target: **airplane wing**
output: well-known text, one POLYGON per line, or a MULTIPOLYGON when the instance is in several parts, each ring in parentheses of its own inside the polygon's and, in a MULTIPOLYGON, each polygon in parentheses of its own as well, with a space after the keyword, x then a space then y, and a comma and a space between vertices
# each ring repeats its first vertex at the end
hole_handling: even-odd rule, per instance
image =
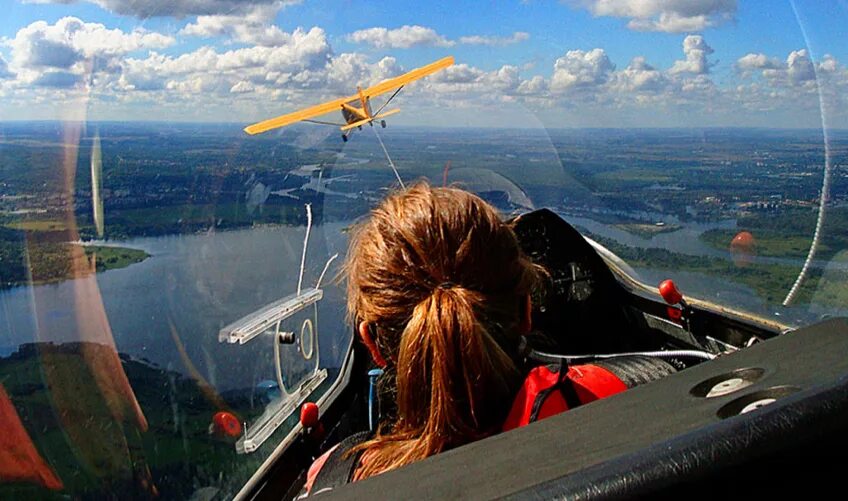
MULTIPOLYGON (((251 125, 243 129, 247 133, 253 135, 328 113, 341 110, 343 104, 358 101, 359 94, 337 99, 251 125)), ((413 70, 403 75, 386 80, 362 91, 363 95, 368 98, 387 92, 429 75, 454 64, 453 56, 449 56, 424 66, 413 70)))
POLYGON ((263 121, 249 126, 243 130, 247 133, 253 135, 311 118, 342 109, 342 104, 357 100, 359 96, 351 96, 330 101, 294 112, 263 121))
POLYGON ((373 86, 363 90, 363 94, 368 98, 390 91, 408 83, 422 78, 454 64, 454 58, 449 56, 419 68, 418 68, 400 76, 386 80, 373 86))

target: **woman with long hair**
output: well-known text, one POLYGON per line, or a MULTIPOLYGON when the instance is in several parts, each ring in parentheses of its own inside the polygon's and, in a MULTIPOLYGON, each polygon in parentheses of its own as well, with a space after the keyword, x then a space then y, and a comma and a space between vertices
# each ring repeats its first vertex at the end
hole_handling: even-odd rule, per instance
MULTIPOLYGON (((524 377, 518 357, 519 338, 530 331, 530 293, 538 278, 538 268, 522 254, 516 236, 491 205, 474 195, 456 188, 435 188, 421 181, 406 190, 389 195, 352 234, 346 266, 349 317, 377 365, 382 366, 394 409, 391 419, 384 420, 373 437, 350 448, 345 454, 359 457, 352 479, 361 480, 499 432, 524 377)), ((326 455, 313 465, 310 478, 321 468, 326 455)))

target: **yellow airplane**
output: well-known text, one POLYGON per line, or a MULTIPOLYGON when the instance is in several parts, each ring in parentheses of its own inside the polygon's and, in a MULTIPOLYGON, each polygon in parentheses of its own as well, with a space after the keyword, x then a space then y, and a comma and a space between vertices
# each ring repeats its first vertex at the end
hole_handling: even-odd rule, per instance
POLYGON ((394 109, 381 113, 384 109, 406 84, 434 73, 454 64, 454 58, 449 56, 394 78, 389 79, 363 90, 357 86, 357 94, 330 101, 251 125, 243 129, 247 133, 253 135, 301 121, 330 125, 339 126, 342 132, 342 140, 347 141, 351 130, 367 124, 373 126, 374 120, 380 120, 381 127, 386 128, 385 117, 398 113, 401 109, 394 109), (312 120, 312 118, 329 113, 335 111, 340 111, 346 123, 342 124, 312 120), (388 92, 396 88, 394 93, 374 114, 371 110, 370 98, 388 92), (362 107, 357 107, 357 103, 362 107))

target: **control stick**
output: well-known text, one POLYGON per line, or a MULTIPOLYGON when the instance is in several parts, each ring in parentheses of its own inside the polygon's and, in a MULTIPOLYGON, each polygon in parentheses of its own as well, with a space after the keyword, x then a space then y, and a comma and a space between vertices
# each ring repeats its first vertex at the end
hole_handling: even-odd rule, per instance
POLYGON ((668 305, 667 312, 670 319, 682 323, 687 330, 690 330, 689 319, 691 312, 689 307, 682 294, 677 287, 673 280, 669 279, 663 281, 659 284, 658 289, 660 294, 668 305), (679 305, 679 309, 674 307, 679 305))

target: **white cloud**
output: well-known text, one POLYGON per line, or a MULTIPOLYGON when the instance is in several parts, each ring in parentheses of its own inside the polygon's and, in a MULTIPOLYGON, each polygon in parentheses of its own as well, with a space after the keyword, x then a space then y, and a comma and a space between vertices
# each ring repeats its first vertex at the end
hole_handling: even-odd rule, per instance
POLYGON ((229 92, 234 93, 251 93, 255 91, 255 86, 251 83, 247 81, 241 80, 235 84, 231 87, 229 92))
POLYGON ((40 74, 33 79, 30 83, 35 86, 40 87, 63 88, 73 88, 83 84, 83 75, 63 71, 49 71, 40 74))
POLYGON ((415 25, 405 25, 396 29, 389 29, 381 27, 370 28, 356 31, 347 36, 347 40, 354 43, 364 43, 380 49, 389 48, 409 48, 415 46, 431 46, 448 47, 453 46, 454 42, 448 40, 431 28, 415 25))
POLYGON ((815 69, 806 49, 791 52, 787 58, 786 64, 787 70, 787 75, 792 82, 797 83, 815 80, 816 76, 815 69))
POLYGON ((575 50, 567 52, 565 56, 559 58, 555 61, 553 73, 551 77, 550 87, 551 91, 564 91, 572 89, 591 88, 606 83, 615 67, 611 62, 603 49, 597 48, 589 51, 575 50))
POLYGON ((624 70, 615 73, 613 78, 612 85, 618 92, 630 92, 634 93, 645 92, 659 92, 667 89, 670 82, 668 77, 660 71, 647 63, 644 57, 636 56, 624 70))
POLYGON ((735 14, 737 6, 736 0, 568 0, 572 4, 586 9, 596 16, 607 16, 629 19, 628 28, 640 31, 655 31, 676 33, 698 31, 721 24, 732 19, 735 14))
POLYGON ((504 46, 519 43, 529 39, 529 34, 525 32, 515 32, 509 36, 491 36, 475 35, 463 36, 456 40, 451 40, 440 34, 431 28, 417 25, 405 25, 399 28, 391 29, 380 27, 375 27, 356 31, 346 36, 348 42, 366 44, 380 49, 391 48, 400 48, 404 49, 419 46, 451 47, 458 44, 471 45, 504 46))
POLYGON ((277 5, 263 5, 241 14, 209 15, 198 16, 195 23, 188 24, 180 31, 180 35, 206 38, 224 36, 239 42, 254 45, 273 46, 287 44, 290 37, 278 27, 272 24, 279 9, 277 5))
POLYGON ((168 36, 138 28, 128 34, 117 29, 108 30, 104 25, 96 23, 85 23, 75 17, 64 17, 52 25, 42 21, 37 21, 18 31, 14 39, 9 42, 11 48, 14 63, 23 66, 45 66, 67 68, 78 60, 98 56, 114 56, 146 48, 164 48, 174 43, 174 39, 168 36))
POLYGON ((744 72, 753 70, 778 69, 781 67, 781 62, 775 58, 770 58, 764 54, 758 53, 749 53, 737 60, 736 65, 737 69, 744 72))
POLYGON ((530 95, 539 95, 545 93, 548 89, 548 82, 541 76, 537 75, 527 80, 523 80, 518 86, 517 91, 519 94, 530 95))
POLYGON ((494 102, 519 93, 518 88, 523 82, 520 76, 520 71, 518 67, 510 65, 506 65, 491 71, 487 71, 464 64, 458 64, 450 67, 425 79, 416 91, 417 94, 425 96, 430 93, 452 101, 463 101, 466 105, 472 101, 479 102, 494 102))
MULTIPOLYGON (((285 32, 273 26, 273 9, 260 7, 241 17, 202 17, 184 26, 183 36, 226 36, 249 46, 200 47, 183 54, 159 50, 176 42, 169 36, 142 30, 126 32, 68 17, 53 24, 38 22, 21 29, 15 37, 1 42, 11 50, 0 56, 0 92, 3 112, 16 105, 19 116, 33 117, 26 105, 54 106, 83 88, 93 107, 110 112, 136 110, 129 117, 146 116, 152 109, 168 118, 195 119, 257 119, 337 96, 347 94, 358 85, 368 86, 405 71, 392 56, 375 61, 372 54, 335 52, 325 31, 316 27, 285 32), (249 26, 274 28, 270 31, 250 30, 249 26)), ((700 117, 722 124, 716 117, 728 117, 732 125, 741 109, 754 116, 778 115, 816 117, 819 95, 829 110, 848 109, 848 72, 832 55, 815 62, 805 50, 794 51, 781 58, 751 52, 735 61, 729 83, 715 84, 710 75, 712 49, 701 36, 688 36, 683 42, 683 58, 662 69, 638 55, 619 70, 602 48, 567 51, 545 69, 518 61, 489 70, 460 63, 415 84, 410 101, 402 104, 411 120, 417 120, 431 109, 465 109, 480 117, 511 102, 544 114, 573 117, 571 125, 594 125, 597 117, 622 118, 621 125, 650 125, 655 117, 700 117)), ((430 42, 503 44, 523 36, 445 38, 432 30, 430 42)), ((406 45, 409 38, 389 36, 387 31, 384 43, 406 45)))
POLYGON ((829 54, 825 54, 821 62, 818 66, 819 71, 825 73, 835 73, 840 70, 840 66, 837 60, 833 56, 829 54))
POLYGON ((790 51, 784 62, 761 54, 747 55, 737 61, 737 67, 751 68, 740 73, 744 83, 737 85, 734 98, 738 104, 746 109, 761 113, 780 113, 802 117, 808 123, 814 124, 823 120, 820 106, 827 110, 827 115, 832 119, 837 116, 844 124, 848 118, 843 110, 848 109, 848 71, 832 55, 826 55, 818 62, 812 60, 806 49, 790 51), (745 58, 746 64, 740 62, 745 58))
POLYGON ((683 93, 690 94, 713 94, 718 90, 714 82, 706 75, 702 74, 683 79, 680 88, 683 93))
POLYGON ((442 83, 466 83, 473 82, 480 78, 485 73, 481 70, 463 63, 453 65, 438 73, 431 77, 432 81, 442 83))
POLYGON ((707 60, 707 56, 714 52, 701 35, 689 35, 684 39, 683 46, 684 60, 675 61, 673 67, 669 70, 671 74, 679 73, 690 73, 696 75, 707 74, 712 64, 707 60))
POLYGON ((16 73, 20 82, 37 86, 62 87, 72 87, 96 73, 112 74, 119 73, 121 58, 127 54, 144 49, 164 48, 174 43, 174 38, 139 28, 127 33, 117 29, 107 29, 104 25, 96 23, 86 23, 74 17, 64 17, 52 25, 42 21, 35 22, 19 30, 14 38, 6 41, 11 50, 10 70, 16 73))
POLYGON ((356 85, 369 86, 400 74, 404 71, 393 57, 385 57, 374 64, 368 62, 365 55, 353 53, 344 53, 333 57, 324 69, 323 74, 313 77, 313 85, 322 87, 333 92, 342 93, 349 93, 356 85))
POLYGON ((16 76, 8 69, 8 65, 4 58, 0 54, 0 79, 8 79, 16 76))
POLYGON ((523 32, 515 32, 510 36, 506 37, 486 36, 477 35, 471 36, 464 36, 459 38, 459 43, 463 44, 472 45, 503 46, 519 43, 529 39, 529 33, 523 32))
POLYGON ((316 78, 326 78, 325 70, 331 59, 331 48, 322 29, 314 27, 308 31, 299 28, 290 34, 285 34, 286 43, 272 47, 257 46, 219 52, 208 46, 176 57, 153 53, 142 59, 127 58, 122 66, 124 70, 120 80, 120 88, 126 91, 139 90, 160 90, 165 88, 176 91, 188 91, 197 87, 210 91, 229 90, 239 82, 246 79, 255 84, 280 85, 295 81, 295 76, 300 75, 301 83, 308 79, 306 75, 312 75, 316 78))
POLYGON ((825 86, 842 85, 848 83, 846 71, 832 55, 825 55, 819 63, 814 62, 806 49, 800 49, 789 53, 784 62, 762 54, 747 54, 737 61, 736 66, 742 73, 743 78, 749 77, 757 71, 774 88, 786 87, 805 88, 810 91, 816 90, 816 81, 825 86))
POLYGON ((67 4, 82 1, 95 4, 114 13, 142 18, 155 17, 171 17, 182 18, 187 16, 224 15, 232 16, 249 13, 257 7, 267 6, 278 10, 285 6, 300 3, 300 0, 151 0, 30 0, 30 3, 54 3, 67 4))

